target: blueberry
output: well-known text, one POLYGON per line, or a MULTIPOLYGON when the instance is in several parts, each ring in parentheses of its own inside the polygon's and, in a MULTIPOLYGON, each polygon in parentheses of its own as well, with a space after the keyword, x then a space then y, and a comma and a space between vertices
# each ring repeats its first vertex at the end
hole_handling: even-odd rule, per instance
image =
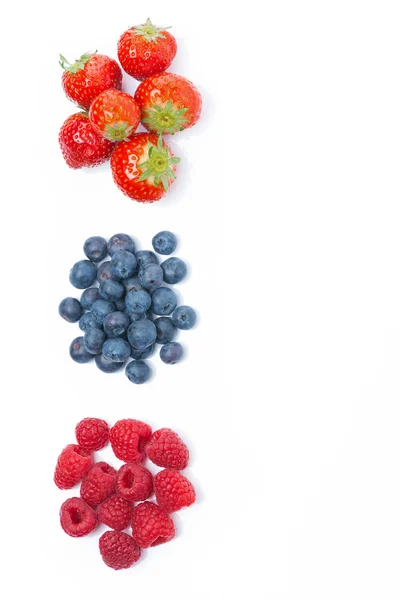
POLYGON ((131 323, 128 329, 128 340, 132 347, 138 350, 142 350, 146 348, 155 342, 156 336, 156 328, 153 322, 148 319, 141 320, 131 323))
POLYGON ((124 312, 126 308, 125 301, 125 300, 123 297, 122 299, 116 300, 114 301, 117 311, 122 312, 124 312))
POLYGON ((139 268, 142 268, 149 264, 159 264, 159 261, 157 257, 152 251, 146 250, 140 250, 135 253, 136 257, 139 268))
POLYGON ((117 362, 106 359, 102 354, 98 354, 94 356, 95 362, 98 368, 105 373, 113 373, 119 370, 124 366, 124 362, 117 362))
POLYGON ((146 382, 149 378, 151 374, 150 368, 148 364, 142 360, 132 360, 127 366, 125 370, 125 374, 132 383, 138 384, 142 384, 146 382))
POLYGON ((183 349, 180 343, 174 342, 170 342, 164 345, 163 345, 160 351, 160 357, 163 362, 167 364, 174 364, 178 362, 182 359, 183 353, 183 349))
POLYGON ((152 291, 159 287, 163 281, 163 272, 160 266, 155 264, 150 263, 144 267, 139 270, 139 281, 142 286, 147 290, 152 291))
POLYGON ((124 279, 132 277, 136 271, 137 267, 137 261, 135 255, 130 252, 123 250, 115 252, 111 260, 111 271, 113 275, 121 279, 124 279))
POLYGON ((128 309, 125 309, 125 313, 129 319, 131 323, 142 320, 148 318, 147 314, 145 313, 140 314, 134 313, 128 309))
POLYGON ((99 289, 95 287, 91 287, 83 291, 80 300, 82 307, 86 310, 90 310, 92 306, 92 305, 96 300, 101 298, 99 291, 99 289))
POLYGON ((113 301, 122 299, 125 294, 125 291, 123 285, 117 281, 110 279, 106 279, 100 283, 99 291, 102 298, 113 301))
POLYGON ((89 329, 94 328, 100 329, 102 327, 101 326, 95 318, 91 312, 87 312, 80 318, 79 322, 79 326, 82 331, 87 332, 89 329))
POLYGON ((151 305, 151 297, 149 293, 144 290, 140 290, 136 291, 132 290, 127 293, 125 301, 126 303, 126 307, 129 312, 139 314, 145 313, 149 309, 151 305))
POLYGON ((134 348, 132 348, 131 353, 131 358, 138 360, 146 359, 147 358, 153 354, 155 347, 154 343, 146 348, 142 350, 138 350, 134 348))
POLYGON ((161 263, 161 269, 162 267, 164 281, 170 284, 174 284, 178 283, 183 280, 187 273, 187 268, 185 263, 180 259, 176 257, 172 257, 161 263))
POLYGON ((127 330, 130 324, 130 321, 128 317, 125 313, 119 311, 108 314, 103 321, 104 330, 108 336, 115 337, 123 335, 127 330))
POLYGON ((196 313, 191 307, 187 306, 180 306, 175 309, 172 315, 172 321, 179 329, 184 330, 188 330, 192 328, 195 324, 196 320, 196 313))
POLYGON ((132 290, 136 291, 143 288, 142 287, 137 276, 134 276, 129 278, 122 280, 122 285, 123 283, 126 292, 128 292, 132 290))
POLYGON ((123 362, 130 357, 131 349, 129 344, 126 340, 117 337, 113 337, 106 340, 103 345, 102 353, 105 359, 115 362, 123 362))
POLYGON ((93 303, 91 311, 94 317, 100 325, 102 325, 105 317, 109 314, 115 311, 116 308, 114 303, 110 301, 103 299, 99 299, 93 303))
POLYGON ((113 235, 109 240, 108 245, 108 251, 111 257, 118 251, 124 250, 135 254, 135 244, 132 238, 128 235, 123 233, 113 235))
POLYGON ((97 271, 96 267, 93 263, 88 260, 81 260, 76 263, 71 270, 69 278, 71 284, 75 287, 79 289, 85 289, 90 287, 96 278, 97 271))
POLYGON ((152 241, 152 245, 154 249, 158 254, 167 255, 173 253, 176 248, 177 242, 177 238, 172 232, 168 231, 161 231, 153 237, 152 241))
POLYGON ((153 291, 151 298, 152 300, 152 312, 155 314, 164 316, 165 315, 169 315, 176 308, 177 304, 177 298, 174 292, 170 288, 164 287, 160 287, 153 291))
POLYGON ((94 354, 98 354, 102 352, 102 347, 106 339, 106 335, 104 331, 100 329, 95 328, 91 328, 86 332, 84 336, 83 341, 85 348, 89 353, 94 354))
POLYGON ((93 355, 91 354, 85 349, 83 341, 83 337, 76 337, 72 342, 70 346, 69 352, 71 357, 75 362, 80 363, 86 363, 93 359, 93 355))
POLYGON ((76 298, 68 297, 61 301, 59 308, 59 313, 62 318, 68 322, 73 323, 79 321, 83 313, 83 309, 81 304, 76 298))
POLYGON ((102 237, 94 236, 87 239, 84 244, 83 248, 84 252, 88 259, 94 262, 99 262, 105 258, 107 254, 107 244, 106 240, 102 237))
POLYGON ((114 280, 119 281, 119 278, 114 275, 111 270, 111 261, 106 261, 99 265, 99 266, 97 270, 97 281, 100 283, 105 280, 110 279, 114 280))
POLYGON ((168 342, 172 341, 176 334, 177 329, 176 328, 170 317, 158 317, 154 322, 156 327, 157 335, 156 342, 160 344, 165 344, 168 342))

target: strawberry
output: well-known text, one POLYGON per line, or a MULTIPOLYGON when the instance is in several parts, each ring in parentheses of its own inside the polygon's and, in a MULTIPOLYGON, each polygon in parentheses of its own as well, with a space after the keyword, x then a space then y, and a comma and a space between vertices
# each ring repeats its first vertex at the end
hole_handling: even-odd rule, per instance
POLYGON ((165 194, 175 178, 175 166, 181 159, 174 157, 170 149, 163 141, 161 135, 158 139, 155 134, 145 133, 138 133, 133 135, 130 141, 121 143, 116 146, 111 157, 111 168, 114 180, 123 193, 131 198, 140 202, 151 202, 160 200, 165 194))
POLYGON ((66 120, 61 128, 59 135, 59 142, 63 156, 69 167, 76 169, 83 167, 91 167, 96 166, 104 162, 110 157, 114 144, 98 135, 94 130, 86 113, 75 113, 66 120))
POLYGON ((142 123, 149 130, 161 134, 173 134, 177 131, 185 129, 194 125, 200 117, 202 104, 202 98, 196 87, 187 79, 178 75, 164 72, 146 79, 138 87, 134 96, 142 111, 142 123))
POLYGON ((166 70, 172 62, 177 52, 177 44, 175 38, 166 30, 170 28, 157 27, 153 25, 149 18, 145 24, 130 28, 122 34, 118 43, 118 57, 123 69, 131 76, 141 81, 150 76, 166 70))
POLYGON ((62 78, 62 83, 64 91, 68 98, 82 108, 88 110, 92 101, 102 92, 110 88, 115 88, 120 90, 122 85, 122 72, 117 62, 107 56, 96 53, 87 53, 82 55, 75 63, 71 64, 61 55, 59 63, 64 70, 62 78))
POLYGON ((135 131, 140 122, 140 109, 134 98, 128 94, 118 90, 110 89, 103 92, 92 102, 89 113, 89 118, 92 125, 96 132, 103 137, 111 141, 128 141, 135 131))

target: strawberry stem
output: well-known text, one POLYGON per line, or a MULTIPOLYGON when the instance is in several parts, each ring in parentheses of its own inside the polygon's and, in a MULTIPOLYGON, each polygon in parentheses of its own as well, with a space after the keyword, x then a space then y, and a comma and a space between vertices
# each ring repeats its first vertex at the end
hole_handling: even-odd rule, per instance
POLYGON ((134 32, 138 35, 143 36, 146 41, 151 42, 157 42, 157 40, 161 38, 164 39, 163 31, 171 28, 169 27, 158 27, 154 25, 148 17, 145 24, 137 26, 132 28, 134 32))
POLYGON ((168 100, 164 107, 156 104, 151 108, 144 111, 145 116, 142 120, 148 129, 157 133, 158 134, 173 134, 178 131, 182 131, 188 120, 185 116, 189 108, 182 108, 176 109, 170 100, 168 100))
POLYGON ((138 179, 138 181, 144 181, 153 177, 154 185, 163 187, 165 192, 168 192, 169 180, 176 178, 172 168, 171 167, 180 162, 180 158, 176 157, 170 157, 168 148, 164 146, 161 134, 158 139, 157 146, 153 144, 149 143, 148 152, 148 160, 137 166, 142 170, 142 173, 138 179))
POLYGON ((80 70, 84 69, 86 64, 93 55, 97 53, 97 49, 95 52, 88 52, 84 54, 78 59, 74 63, 70 63, 65 57, 60 54, 60 58, 59 63, 62 68, 66 71, 73 74, 77 73, 80 70))

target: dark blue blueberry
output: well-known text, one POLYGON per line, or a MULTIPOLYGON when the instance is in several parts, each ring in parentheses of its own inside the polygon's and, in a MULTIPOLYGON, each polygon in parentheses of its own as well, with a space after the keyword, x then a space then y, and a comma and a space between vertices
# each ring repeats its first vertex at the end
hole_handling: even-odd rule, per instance
POLYGON ((139 269, 144 267, 149 264, 159 264, 159 261, 157 257, 152 251, 146 250, 140 250, 136 252, 136 256, 137 262, 139 266, 139 269))
POLYGON ((100 283, 105 280, 110 279, 114 280, 119 281, 119 278, 114 275, 111 270, 111 261, 106 261, 99 265, 99 266, 97 270, 97 281, 100 283))
POLYGON ((123 250, 119 250, 121 251, 115 252, 111 260, 111 271, 116 278, 125 279, 132 277, 135 273, 137 268, 137 261, 135 255, 130 252, 123 250))
POLYGON ((136 360, 140 360, 145 359, 149 357, 153 354, 155 347, 154 343, 146 348, 142 350, 138 350, 134 348, 132 348, 131 353, 131 358, 135 359, 136 360))
POLYGON ((172 257, 161 263, 161 269, 162 267, 164 281, 170 284, 174 284, 178 283, 183 280, 187 273, 187 268, 185 263, 180 259, 176 257, 172 257))
POLYGON ((192 328, 195 324, 196 320, 196 313, 191 307, 183 305, 175 309, 172 315, 172 321, 179 329, 184 330, 188 330, 192 328))
POLYGON ((142 287, 137 276, 135 276, 122 280, 122 282, 127 293, 128 292, 132 290, 136 291, 140 289, 142 289, 142 287))
POLYGON ((89 329, 94 328, 100 329, 101 325, 96 320, 91 312, 88 312, 83 315, 79 321, 79 326, 82 331, 87 332, 89 329))
POLYGON ((83 337, 76 337, 72 342, 70 346, 69 352, 71 357, 75 362, 80 363, 86 363, 93 359, 93 355, 88 352, 85 347, 83 341, 83 337))
POLYGON ((149 378, 151 374, 150 368, 148 364, 142 360, 133 360, 126 366, 125 373, 129 380, 133 383, 138 384, 142 384, 146 382, 149 378))
POLYGON ((97 300, 101 298, 99 291, 99 289, 95 287, 91 287, 87 289, 82 293, 80 301, 82 305, 85 310, 90 310, 92 306, 93 303, 97 300))
POLYGON ((93 303, 91 311, 94 317, 100 325, 102 325, 105 317, 116 310, 115 304, 113 302, 103 299, 99 299, 93 303))
POLYGON ((96 267, 93 263, 88 260, 81 260, 76 263, 71 270, 69 278, 71 284, 75 287, 79 289, 84 289, 88 288, 92 285, 96 278, 97 271, 96 267))
POLYGON ((117 362, 106 359, 103 354, 95 355, 95 362, 98 368, 105 373, 113 373, 119 370, 124 366, 124 362, 117 362))
POLYGON ((139 270, 139 281, 142 286, 146 289, 150 291, 154 290, 162 284, 163 280, 163 272, 160 266, 155 264, 150 263, 144 267, 139 270))
POLYGON ((68 322, 73 323, 79 321, 83 313, 83 309, 81 304, 76 298, 68 297, 61 301, 59 308, 59 313, 62 318, 68 322))
POLYGON ((108 336, 115 337, 123 335, 127 330, 130 324, 130 321, 128 317, 125 313, 119 311, 108 314, 103 321, 104 330, 108 336))
POLYGON ((83 248, 84 252, 88 259, 94 262, 99 262, 105 258, 107 254, 107 244, 106 240, 102 237, 94 236, 87 239, 84 244, 83 248))
POLYGON ((128 317, 131 323, 142 320, 148 318, 147 314, 145 313, 140 314, 134 313, 131 311, 127 309, 125 309, 125 313, 128 317))
POLYGON ((106 340, 103 345, 102 353, 105 359, 115 362, 123 362, 130 357, 131 348, 128 342, 121 338, 115 337, 106 340))
POLYGON ((153 291, 151 298, 152 298, 152 312, 157 315, 161 315, 163 316, 171 314, 177 305, 177 299, 176 295, 172 289, 165 287, 160 287, 153 291))
POLYGON ((160 317, 155 319, 154 323, 156 327, 157 334, 156 343, 165 344, 173 340, 176 334, 177 330, 175 326, 170 317, 160 317))
POLYGON ((123 233, 113 235, 109 240, 108 245, 108 251, 111 257, 118 251, 125 250, 132 253, 135 253, 135 244, 132 238, 128 235, 123 233))
POLYGON ((146 348, 155 342, 156 338, 156 328, 153 322, 148 319, 141 320, 131 323, 128 329, 128 340, 132 347, 138 350, 142 350, 146 348))
POLYGON ((124 312, 126 307, 124 298, 117 300, 114 301, 117 311, 122 312, 124 312))
POLYGON ((119 300, 123 298, 125 294, 125 291, 123 285, 117 281, 110 279, 106 279, 100 283, 99 291, 102 298, 113 301, 119 300))
POLYGON ((126 307, 129 312, 139 314, 145 313, 149 309, 151 305, 151 297, 149 293, 142 289, 137 291, 132 290, 128 292, 125 299, 126 307))
POLYGON ((174 364, 178 362, 182 359, 183 353, 183 349, 180 343, 174 342, 170 342, 164 345, 163 345, 160 351, 160 357, 163 362, 167 364, 174 364))
POLYGON ((168 231, 161 231, 153 237, 152 241, 152 245, 155 251, 159 254, 163 255, 167 255, 171 254, 175 251, 177 244, 177 238, 172 232, 168 231))
POLYGON ((102 347, 106 339, 106 335, 104 331, 100 329, 95 328, 91 328, 86 332, 84 336, 83 341, 85 348, 89 353, 94 354, 98 354, 102 352, 102 347))

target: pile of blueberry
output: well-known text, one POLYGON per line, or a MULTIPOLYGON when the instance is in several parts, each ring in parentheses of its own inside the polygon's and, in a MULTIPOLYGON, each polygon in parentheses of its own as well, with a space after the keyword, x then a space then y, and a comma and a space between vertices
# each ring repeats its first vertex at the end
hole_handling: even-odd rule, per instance
MULTIPOLYGON (((84 290, 79 300, 71 297, 66 298, 59 304, 59 315, 70 323, 78 322, 83 335, 74 339, 70 347, 70 358, 79 363, 86 363, 94 358, 97 367, 105 373, 112 373, 122 368, 128 359, 132 359, 124 369, 130 382, 141 384, 149 379, 151 371, 146 359, 154 352, 155 344, 161 344, 160 357, 165 364, 175 364, 182 359, 183 349, 180 343, 173 341, 178 329, 187 330, 195 326, 196 312, 190 306, 177 306, 177 298, 173 290, 164 284, 174 285, 183 280, 187 272, 186 264, 178 257, 170 257, 160 264, 157 256, 153 251, 136 249, 133 239, 127 234, 120 233, 112 236, 108 242, 98 235, 87 239, 83 248, 87 260, 81 260, 74 265, 70 273, 70 282, 76 288, 84 290), (109 255, 112 259, 103 261, 109 255)), ((163 231, 154 236, 151 244, 157 254, 168 255, 174 252, 177 242, 175 234, 163 231)))

